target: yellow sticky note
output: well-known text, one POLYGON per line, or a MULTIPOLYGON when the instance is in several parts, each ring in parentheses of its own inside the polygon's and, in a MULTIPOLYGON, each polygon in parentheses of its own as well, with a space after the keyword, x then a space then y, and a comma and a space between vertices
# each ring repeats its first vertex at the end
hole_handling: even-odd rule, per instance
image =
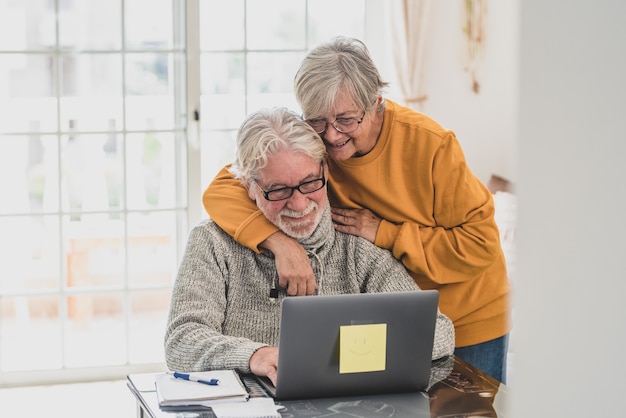
POLYGON ((386 344, 387 324, 384 323, 380 324, 369 324, 340 326, 339 357, 339 373, 353 373, 379 371, 385 370, 386 366, 386 344))

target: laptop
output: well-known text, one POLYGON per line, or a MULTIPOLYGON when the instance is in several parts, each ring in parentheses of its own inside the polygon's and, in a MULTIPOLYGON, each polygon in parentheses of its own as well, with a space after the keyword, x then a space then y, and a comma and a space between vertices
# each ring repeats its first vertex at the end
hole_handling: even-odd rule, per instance
POLYGON ((272 397, 280 400, 362 395, 371 394, 413 392, 426 389, 429 383, 433 342, 439 295, 436 290, 402 292, 349 294, 284 298, 282 304, 279 341, 279 353, 276 388, 267 377, 258 379, 272 397))

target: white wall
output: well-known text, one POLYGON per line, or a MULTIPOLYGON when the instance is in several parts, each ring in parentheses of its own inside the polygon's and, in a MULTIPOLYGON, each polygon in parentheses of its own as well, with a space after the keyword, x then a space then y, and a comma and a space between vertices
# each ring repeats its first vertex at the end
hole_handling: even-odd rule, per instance
POLYGON ((594 417, 625 416, 626 362, 623 349, 626 336, 626 225, 624 218, 626 211, 626 137, 624 126, 626 111, 626 2, 611 0, 523 0, 521 7, 521 46, 519 150, 519 208, 516 304, 516 356, 515 417, 594 417))
MULTIPOLYGON (((480 92, 476 95, 471 88, 471 76, 464 70, 463 51, 464 41, 462 11, 464 0, 432 1, 429 22, 429 41, 424 72, 426 93, 429 97, 421 110, 435 119, 445 127, 454 131, 462 144, 468 163, 477 176, 486 183, 492 174, 497 174, 511 180, 516 181, 516 123, 518 91, 517 87, 519 43, 519 0, 491 1, 488 6, 485 55, 480 67, 480 92)), ((393 69, 391 43, 389 30, 390 20, 387 9, 380 5, 378 10, 371 10, 376 5, 370 5, 369 14, 376 16, 368 27, 368 44, 384 78, 392 83, 387 96, 397 100, 401 99, 396 75, 393 69)))
MULTIPOLYGON (((484 182, 492 171, 517 180, 519 193, 515 297, 515 364, 511 411, 513 417, 587 417, 624 416, 626 362, 623 348, 626 337, 626 223, 624 219, 626 212, 626 136, 625 132, 626 104, 626 3, 612 0, 517 0, 489 2, 488 44, 479 97, 466 90, 468 79, 460 67, 459 1, 434 2, 432 26, 440 41, 430 53, 428 102, 425 111, 458 133, 471 166, 484 182)), ((385 42, 370 42, 374 54, 385 75, 385 42)))

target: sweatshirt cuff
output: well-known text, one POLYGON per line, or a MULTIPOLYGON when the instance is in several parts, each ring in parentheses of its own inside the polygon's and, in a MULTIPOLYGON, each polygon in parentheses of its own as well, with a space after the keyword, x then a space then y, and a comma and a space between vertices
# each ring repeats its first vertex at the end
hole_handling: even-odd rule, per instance
POLYGON ((376 246, 390 250, 392 249, 395 242, 399 234, 401 229, 401 225, 397 225, 393 223, 383 219, 380 224, 376 235, 375 242, 374 242, 376 246))
POLYGON ((242 245, 258 253, 264 251, 258 246, 271 235, 277 232, 278 228, 267 220, 264 216, 261 211, 257 211, 255 216, 251 217, 239 227, 235 233, 234 239, 242 245))

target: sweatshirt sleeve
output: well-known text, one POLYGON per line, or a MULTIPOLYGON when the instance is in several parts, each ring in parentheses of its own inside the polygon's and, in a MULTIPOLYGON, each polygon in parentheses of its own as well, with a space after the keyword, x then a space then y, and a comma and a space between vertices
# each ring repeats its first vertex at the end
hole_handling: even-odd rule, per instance
POLYGON ((256 350, 265 345, 245 338, 224 335, 221 330, 226 309, 226 273, 228 266, 219 256, 225 249, 214 249, 220 242, 219 237, 211 235, 207 227, 195 227, 190 236, 173 289, 167 326, 165 336, 165 356, 168 369, 188 372, 218 369, 236 369, 249 373, 249 359, 256 350))
POLYGON ((416 222, 406 221, 398 224, 385 220, 381 221, 375 242, 380 247, 390 249, 395 257, 401 261, 407 269, 436 283, 443 284, 467 281, 479 276, 502 256, 498 230, 494 218, 494 204, 490 192, 470 170, 454 134, 448 134, 442 140, 432 162, 432 208, 433 226, 428 226, 416 222))
POLYGON ((226 165, 217 175, 204 193, 202 199, 204 207, 211 219, 239 243, 255 251, 260 252, 258 245, 279 229, 266 219, 253 200, 249 198, 248 194, 241 182, 232 175, 229 170, 230 165, 226 165))

